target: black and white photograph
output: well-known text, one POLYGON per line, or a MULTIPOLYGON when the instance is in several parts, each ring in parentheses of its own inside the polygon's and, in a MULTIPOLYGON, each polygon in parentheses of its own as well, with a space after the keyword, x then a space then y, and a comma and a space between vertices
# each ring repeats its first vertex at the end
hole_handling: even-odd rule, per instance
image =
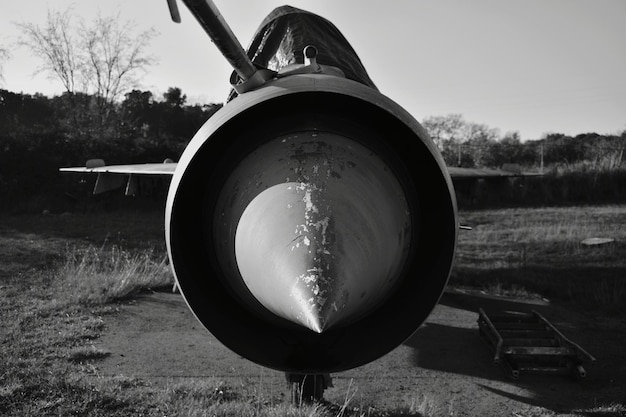
POLYGON ((626 2, 619 0, 338 0, 257 0, 144 0, 122 1, 33 0, 4 2, 0 19, 0 416, 491 417, 626 417, 626 2))

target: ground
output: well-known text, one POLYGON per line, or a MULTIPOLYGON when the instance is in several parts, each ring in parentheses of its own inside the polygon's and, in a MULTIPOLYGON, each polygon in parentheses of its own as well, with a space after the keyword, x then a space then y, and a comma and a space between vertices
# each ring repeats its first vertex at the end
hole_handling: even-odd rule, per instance
MULTIPOLYGON (((450 288, 415 335, 387 355, 365 366, 332 375, 334 386, 326 391, 324 397, 330 404, 376 410, 372 415, 384 415, 399 409, 413 410, 412 416, 618 416, 626 409, 626 329, 623 316, 588 312, 553 301, 524 301, 450 288), (582 380, 552 375, 523 375, 517 380, 511 379, 503 368, 493 366, 493 354, 478 332, 478 309, 489 309, 519 311, 538 310, 568 337, 579 344, 596 358, 595 365, 584 365, 588 376, 582 380)), ((80 377, 100 379, 132 376, 155 384, 169 384, 194 378, 222 380, 233 392, 250 386, 261 397, 288 403, 289 392, 283 373, 264 368, 234 354, 213 337, 194 317, 181 295, 170 291, 145 292, 131 299, 105 305, 107 314, 88 320, 97 325, 73 344, 71 331, 85 327, 67 314, 79 312, 55 308, 50 283, 53 267, 64 258, 64 252, 76 245, 107 243, 142 249, 162 241, 162 216, 142 214, 132 217, 116 213, 95 219, 91 216, 0 216, 0 283, 2 323, 0 327, 1 348, 6 351, 0 379, 6 382, 0 392, 0 398, 13 405, 12 397, 19 393, 36 402, 47 395, 44 389, 52 387, 54 396, 70 394, 64 385, 59 388, 43 377, 43 387, 29 387, 34 383, 40 384, 37 364, 72 374, 83 365, 67 360, 74 350, 67 351, 69 342, 73 348, 95 345, 94 368, 86 365, 80 377), (32 324, 25 338, 9 330, 18 328, 19 323, 32 324), (42 349, 39 334, 49 336, 50 349, 42 349), (35 319, 50 327, 39 332, 32 325, 35 319), (23 373, 24 381, 19 380, 16 369, 23 373)), ((562 270, 554 270, 554 278, 571 278, 562 270)), ((613 268, 615 276, 624 277, 623 269, 613 268)), ((616 252, 616 262, 623 258, 622 252, 616 252)))
MULTIPOLYGON (((591 317, 545 302, 528 302, 457 291, 448 291, 421 328, 405 343, 383 357, 365 366, 332 375, 334 386, 325 392, 325 399, 335 404, 343 405, 348 397, 354 407, 368 406, 381 410, 426 403, 438 415, 471 416, 601 415, 589 410, 602 405, 608 405, 626 397, 626 370, 622 362, 624 334, 609 332, 591 317), (480 308, 527 312, 534 308, 551 321, 569 338, 581 345, 597 359, 593 365, 585 365, 588 376, 582 380, 556 375, 524 375, 514 381, 504 368, 493 365, 493 354, 488 345, 478 334, 477 313, 480 308)), ((125 376, 157 381, 191 377, 207 377, 219 379, 230 385, 244 384, 258 384, 258 390, 268 393, 287 395, 284 373, 267 369, 239 357, 223 346, 195 318, 179 293, 156 292, 144 295, 129 304, 121 306, 120 314, 108 318, 106 329, 97 342, 97 347, 111 354, 97 364, 99 377, 125 376)))

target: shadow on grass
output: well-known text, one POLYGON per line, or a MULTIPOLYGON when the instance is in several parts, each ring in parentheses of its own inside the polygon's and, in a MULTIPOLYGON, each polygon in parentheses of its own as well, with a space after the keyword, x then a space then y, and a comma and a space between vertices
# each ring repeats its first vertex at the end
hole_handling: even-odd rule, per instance
POLYGON ((603 266, 583 266, 577 265, 558 267, 537 265, 520 268, 509 268, 487 269, 460 267, 454 269, 450 281, 451 286, 471 287, 484 290, 489 293, 495 287, 511 290, 517 295, 526 291, 527 296, 521 298, 536 299, 547 299, 569 305, 573 308, 593 312, 616 315, 626 318, 626 267, 618 266, 607 267, 603 266))
POLYGON ((156 209, 152 210, 129 210, 90 213, 38 214, 8 214, 0 216, 0 231, 4 237, 15 237, 21 239, 30 238, 40 241, 52 239, 64 240, 68 242, 77 240, 92 243, 98 245, 105 243, 118 245, 127 249, 142 249, 148 247, 153 247, 165 249, 164 226, 164 211, 156 209))

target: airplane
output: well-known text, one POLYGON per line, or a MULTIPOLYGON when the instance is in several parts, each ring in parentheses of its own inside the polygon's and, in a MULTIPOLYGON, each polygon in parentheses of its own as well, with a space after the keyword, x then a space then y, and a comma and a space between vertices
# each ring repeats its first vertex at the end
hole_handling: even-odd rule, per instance
MULTIPOLYGON (((278 7, 263 20, 246 52, 211 0, 182 0, 234 69, 230 79, 232 90, 225 105, 198 130, 177 162, 108 166, 101 160, 92 160, 84 167, 61 168, 62 172, 97 173, 95 193, 126 185, 127 194, 134 194, 138 178, 147 175, 171 176, 165 212, 165 232, 168 254, 178 288, 195 317, 223 344, 246 359, 291 375, 327 375, 364 365, 388 353, 409 338, 426 319, 444 292, 453 263, 459 227, 452 177, 503 177, 520 175, 514 171, 494 170, 475 171, 446 167, 441 154, 424 128, 404 109, 377 89, 349 42, 331 22, 318 15, 289 6, 278 7)), ((167 0, 173 21, 181 22, 176 0, 167 0)))

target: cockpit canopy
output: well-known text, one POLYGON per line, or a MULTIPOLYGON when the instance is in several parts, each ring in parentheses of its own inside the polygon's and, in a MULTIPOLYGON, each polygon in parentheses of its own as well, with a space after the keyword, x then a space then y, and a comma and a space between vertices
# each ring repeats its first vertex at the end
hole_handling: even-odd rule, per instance
MULTIPOLYGON (((329 21, 315 14, 289 6, 282 6, 275 9, 265 18, 256 32, 247 50, 247 54, 256 66, 278 72, 291 65, 305 63, 303 51, 306 46, 311 45, 315 46, 318 51, 317 60, 319 64, 338 68, 344 73, 346 78, 359 82, 375 89, 375 85, 369 76, 357 54, 342 33, 329 21)), ((229 100, 237 94, 233 91, 230 95, 229 100)))

